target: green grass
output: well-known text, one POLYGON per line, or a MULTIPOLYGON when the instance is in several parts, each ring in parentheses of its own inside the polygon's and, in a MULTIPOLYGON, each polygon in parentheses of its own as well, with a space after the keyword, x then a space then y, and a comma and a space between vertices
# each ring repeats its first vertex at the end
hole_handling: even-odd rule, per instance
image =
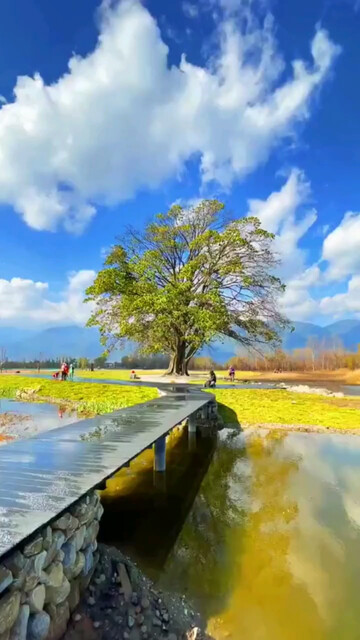
POLYGON ((45 401, 68 405, 76 408, 80 413, 95 414, 102 414, 150 400, 159 396, 157 390, 152 388, 108 385, 99 383, 65 382, 47 380, 11 375, 0 375, 0 397, 14 398, 21 394, 28 396, 29 400, 43 402, 45 401))
POLYGON ((360 402, 358 398, 332 398, 318 395, 294 393, 283 390, 244 390, 218 389, 214 392, 220 407, 220 413, 226 423, 232 423, 237 419, 241 423, 252 425, 264 423, 286 425, 305 425, 322 426, 341 430, 360 429, 360 402))

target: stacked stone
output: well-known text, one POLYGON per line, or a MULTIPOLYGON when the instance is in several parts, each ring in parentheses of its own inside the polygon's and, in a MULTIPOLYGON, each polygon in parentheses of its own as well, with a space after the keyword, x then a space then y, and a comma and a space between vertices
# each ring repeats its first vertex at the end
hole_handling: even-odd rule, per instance
POLYGON ((87 588, 98 560, 97 539, 99 524, 103 511, 98 495, 95 491, 86 495, 48 526, 38 531, 15 551, 0 559, 0 640, 59 640, 65 632, 70 615, 79 603, 82 592, 87 588))

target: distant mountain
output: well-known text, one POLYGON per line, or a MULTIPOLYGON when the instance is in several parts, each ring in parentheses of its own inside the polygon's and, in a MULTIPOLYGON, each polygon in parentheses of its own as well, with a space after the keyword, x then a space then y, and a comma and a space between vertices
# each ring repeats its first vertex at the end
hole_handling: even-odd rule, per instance
MULTIPOLYGON (((46 358, 58 358, 65 356, 95 358, 101 354, 102 350, 97 329, 73 326, 54 327, 40 331, 32 330, 14 329, 6 327, 0 327, 0 347, 6 347, 8 359, 18 360, 38 358, 40 353, 46 358)), ((327 348, 342 345, 349 350, 356 351, 360 340, 360 322, 356 320, 343 320, 324 327, 306 322, 291 322, 294 329, 292 333, 288 331, 283 334, 283 349, 290 351, 294 349, 306 347, 311 339, 318 341, 327 348)), ((210 346, 205 346, 199 354, 209 356, 218 362, 225 362, 237 352, 239 347, 236 342, 229 338, 222 341, 216 341, 210 346)), ((128 341, 122 349, 115 352, 111 355, 110 360, 121 360, 121 356, 133 353, 136 349, 136 345, 128 341)))
POLYGON ((342 320, 323 327, 309 323, 295 321, 291 323, 295 330, 291 333, 285 332, 283 336, 283 349, 290 350, 306 347, 312 339, 323 344, 325 348, 333 348, 341 345, 345 348, 355 352, 360 341, 360 322, 356 320, 342 320))
MULTIPOLYGON (((7 351, 7 358, 14 360, 20 360, 24 359, 29 360, 38 358, 41 353, 43 358, 60 358, 66 356, 94 358, 102 354, 103 348, 100 342, 99 333, 97 329, 93 328, 86 328, 73 325, 71 326, 54 327, 39 331, 31 330, 25 331, 0 327, 0 347, 5 347, 7 351)), ((134 350, 130 342, 121 352, 116 352, 112 359, 119 358, 128 353, 130 353, 134 350)))

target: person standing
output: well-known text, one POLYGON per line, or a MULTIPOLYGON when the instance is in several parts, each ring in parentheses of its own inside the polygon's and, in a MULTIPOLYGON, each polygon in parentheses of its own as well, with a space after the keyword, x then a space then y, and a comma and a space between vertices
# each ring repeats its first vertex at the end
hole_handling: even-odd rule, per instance
POLYGON ((70 364, 69 371, 69 376, 71 381, 73 381, 74 380, 75 366, 73 362, 70 364))
POLYGON ((61 366, 61 379, 62 381, 66 381, 69 371, 69 369, 68 364, 64 361, 61 366))

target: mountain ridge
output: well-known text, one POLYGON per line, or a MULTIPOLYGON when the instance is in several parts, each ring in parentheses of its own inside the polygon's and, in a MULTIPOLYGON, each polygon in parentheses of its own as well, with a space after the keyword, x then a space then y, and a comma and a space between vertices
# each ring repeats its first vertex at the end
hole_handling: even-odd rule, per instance
MULTIPOLYGON (((100 343, 100 337, 97 329, 82 327, 75 325, 68 325, 44 329, 40 331, 33 329, 14 329, 7 327, 0 327, 0 346, 6 349, 8 360, 31 360, 39 358, 41 353, 42 358, 60 358, 65 356, 94 358, 102 354, 103 348, 100 343)), ((324 327, 313 323, 299 322, 295 321, 290 323, 294 328, 293 332, 288 331, 283 334, 283 348, 287 351, 306 347, 311 340, 317 341, 325 348, 333 348, 341 345, 348 350, 355 351, 360 343, 360 322, 354 319, 335 322, 324 327)), ((201 350, 200 355, 208 355, 218 362, 224 362, 234 355, 240 346, 230 338, 222 341, 217 341, 201 350)), ((136 347, 132 342, 126 342, 122 348, 113 352, 110 357, 110 361, 121 360, 122 356, 133 353, 136 347)))

